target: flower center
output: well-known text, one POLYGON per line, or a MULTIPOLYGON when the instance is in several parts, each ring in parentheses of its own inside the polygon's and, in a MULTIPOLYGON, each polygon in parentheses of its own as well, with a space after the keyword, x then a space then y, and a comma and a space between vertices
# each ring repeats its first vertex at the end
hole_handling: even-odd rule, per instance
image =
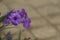
POLYGON ((14 17, 14 20, 17 20, 17 17, 14 17))

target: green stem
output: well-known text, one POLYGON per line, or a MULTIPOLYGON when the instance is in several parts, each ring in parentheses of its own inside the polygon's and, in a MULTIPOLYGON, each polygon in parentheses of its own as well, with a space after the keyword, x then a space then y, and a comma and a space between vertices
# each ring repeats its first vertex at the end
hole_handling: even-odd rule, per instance
POLYGON ((21 36, 22 32, 20 27, 20 29, 18 39, 19 40, 21 40, 21 36))
POLYGON ((2 32, 0 30, 0 40, 2 40, 2 34, 1 36, 2 32))

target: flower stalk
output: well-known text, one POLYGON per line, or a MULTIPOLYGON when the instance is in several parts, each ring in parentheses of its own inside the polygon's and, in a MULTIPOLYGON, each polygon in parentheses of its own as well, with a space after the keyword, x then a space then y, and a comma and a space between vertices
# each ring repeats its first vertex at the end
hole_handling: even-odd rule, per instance
POLYGON ((21 27, 20 29, 18 37, 18 40, 21 40, 22 32, 21 27))

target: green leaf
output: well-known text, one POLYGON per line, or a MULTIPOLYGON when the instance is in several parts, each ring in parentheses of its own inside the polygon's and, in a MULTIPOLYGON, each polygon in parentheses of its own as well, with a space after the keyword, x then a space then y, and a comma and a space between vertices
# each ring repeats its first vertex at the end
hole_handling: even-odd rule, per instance
POLYGON ((0 39, 1 40, 2 40, 1 36, 0 39))
POLYGON ((0 11, 0 15, 1 17, 1 13, 0 11))
POLYGON ((0 23, 3 22, 3 21, 6 17, 7 16, 3 16, 1 17, 0 18, 0 23))

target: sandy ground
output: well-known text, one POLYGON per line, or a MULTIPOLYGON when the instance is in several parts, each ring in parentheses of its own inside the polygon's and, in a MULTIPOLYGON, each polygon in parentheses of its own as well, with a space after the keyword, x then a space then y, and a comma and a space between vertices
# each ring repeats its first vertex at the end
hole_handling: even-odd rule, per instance
MULTIPOLYGON (((17 40, 18 34, 21 27, 22 31, 22 40, 23 40, 24 37, 29 38, 27 37, 31 37, 31 39, 29 40, 60 40, 60 0, 1 0, 0 3, 0 12, 3 14, 1 16, 7 13, 7 11, 14 9, 17 9, 15 10, 19 9, 19 10, 23 8, 25 8, 25 9, 27 12, 29 16, 32 20, 31 24, 31 28, 27 29, 26 29, 21 25, 23 24, 21 24, 14 28, 10 29, 3 30, 7 33, 9 31, 13 34, 14 33, 16 34, 12 36, 14 36, 13 40, 17 40)), ((15 27, 13 25, 9 25, 8 27, 15 27)))

